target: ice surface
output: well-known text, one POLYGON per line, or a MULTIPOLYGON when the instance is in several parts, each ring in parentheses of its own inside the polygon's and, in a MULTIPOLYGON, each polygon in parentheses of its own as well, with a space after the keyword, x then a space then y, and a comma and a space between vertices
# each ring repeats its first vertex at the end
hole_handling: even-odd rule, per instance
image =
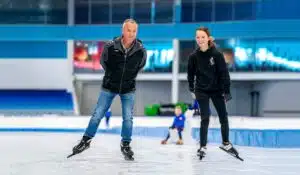
POLYGON ((121 155, 119 146, 120 136, 116 135, 98 134, 92 142, 91 148, 80 154, 68 159, 65 157, 70 153, 73 146, 78 142, 81 137, 81 133, 0 133, 1 145, 0 174, 5 175, 106 175, 195 175, 218 175, 222 174, 235 175, 263 175, 267 174, 286 175, 298 175, 300 172, 300 149, 273 149, 242 147, 237 147, 241 156, 246 160, 242 162, 232 157, 218 148, 218 145, 209 144, 207 156, 204 160, 200 161, 196 155, 198 144, 187 144, 179 146, 174 144, 164 145, 159 145, 162 138, 140 137, 134 136, 132 144, 135 155, 135 161, 131 162, 125 161, 121 155))

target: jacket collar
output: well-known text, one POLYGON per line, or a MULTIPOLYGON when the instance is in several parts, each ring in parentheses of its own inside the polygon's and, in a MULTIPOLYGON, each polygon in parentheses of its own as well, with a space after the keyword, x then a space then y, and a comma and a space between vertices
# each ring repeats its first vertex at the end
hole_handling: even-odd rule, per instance
MULTIPOLYGON (((142 42, 140 40, 136 39, 133 42, 133 44, 131 48, 128 52, 128 54, 129 56, 141 49, 143 48, 142 42)), ((122 40, 121 42, 122 37, 118 37, 114 39, 114 49, 117 49, 124 53, 125 53, 125 52, 122 45, 122 40)))

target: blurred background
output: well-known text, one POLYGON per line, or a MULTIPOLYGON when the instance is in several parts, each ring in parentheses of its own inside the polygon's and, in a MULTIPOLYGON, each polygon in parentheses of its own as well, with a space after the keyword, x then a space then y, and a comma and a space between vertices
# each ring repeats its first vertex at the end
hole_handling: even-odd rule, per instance
MULTIPOLYGON (((164 105, 180 103, 185 104, 193 103, 186 80, 186 73, 188 56, 196 46, 194 39, 195 29, 201 26, 208 26, 218 47, 224 54, 232 80, 231 92, 234 99, 228 103, 228 111, 231 116, 288 117, 298 117, 300 113, 299 107, 300 69, 300 14, 299 9, 300 1, 294 0, 141 0, 0 0, 0 90, 0 115, 24 115, 37 116, 46 114, 90 116, 95 106, 101 86, 103 71, 100 62, 103 45, 108 41, 121 34, 121 23, 128 18, 134 18, 139 24, 138 38, 142 40, 148 54, 146 66, 137 79, 136 105, 134 111, 134 115, 141 116, 156 116, 163 115, 164 105)), ((120 100, 115 100, 112 106, 113 115, 121 115, 120 100)), ((213 107, 212 114, 217 115, 213 107)))

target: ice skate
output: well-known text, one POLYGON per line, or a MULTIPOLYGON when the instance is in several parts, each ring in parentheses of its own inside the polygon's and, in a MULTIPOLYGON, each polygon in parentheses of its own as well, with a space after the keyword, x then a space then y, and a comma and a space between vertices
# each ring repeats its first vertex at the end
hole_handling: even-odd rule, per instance
POLYGON ((205 147, 199 147, 201 148, 197 150, 197 156, 199 156, 199 159, 202 160, 206 155, 207 148, 205 147))
POLYGON ((176 143, 176 145, 183 145, 183 143, 182 139, 179 139, 176 143))
POLYGON ((133 158, 134 153, 131 148, 130 145, 130 143, 128 142, 121 142, 120 148, 121 146, 121 151, 126 161, 127 160, 134 160, 134 156, 133 158))
POLYGON ((67 158, 69 158, 73 156, 82 152, 90 147, 90 144, 92 139, 88 137, 84 136, 83 136, 82 140, 77 145, 73 147, 73 153, 68 156, 67 158))
POLYGON ((234 148, 232 144, 230 143, 225 144, 223 143, 219 148, 224 151, 231 155, 231 156, 235 157, 240 160, 243 161, 244 161, 240 156, 239 158, 239 154, 238 151, 234 148))

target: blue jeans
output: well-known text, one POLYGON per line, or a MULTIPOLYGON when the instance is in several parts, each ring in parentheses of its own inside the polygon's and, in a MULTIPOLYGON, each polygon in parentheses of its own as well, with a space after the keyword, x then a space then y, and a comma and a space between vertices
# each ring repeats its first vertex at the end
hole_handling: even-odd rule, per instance
MULTIPOLYGON (((84 136, 89 136, 87 137, 93 138, 94 137, 96 133, 101 120, 105 115, 106 112, 110 107, 113 101, 114 97, 118 94, 114 93, 104 90, 103 89, 100 93, 96 107, 90 120, 87 128, 84 134, 84 136)), ((134 104, 135 92, 130 92, 132 93, 123 94, 119 94, 120 98, 121 99, 122 111, 122 120, 123 118, 121 134, 122 140, 123 141, 131 142, 132 131, 133 127, 133 116, 132 116, 134 104)))

